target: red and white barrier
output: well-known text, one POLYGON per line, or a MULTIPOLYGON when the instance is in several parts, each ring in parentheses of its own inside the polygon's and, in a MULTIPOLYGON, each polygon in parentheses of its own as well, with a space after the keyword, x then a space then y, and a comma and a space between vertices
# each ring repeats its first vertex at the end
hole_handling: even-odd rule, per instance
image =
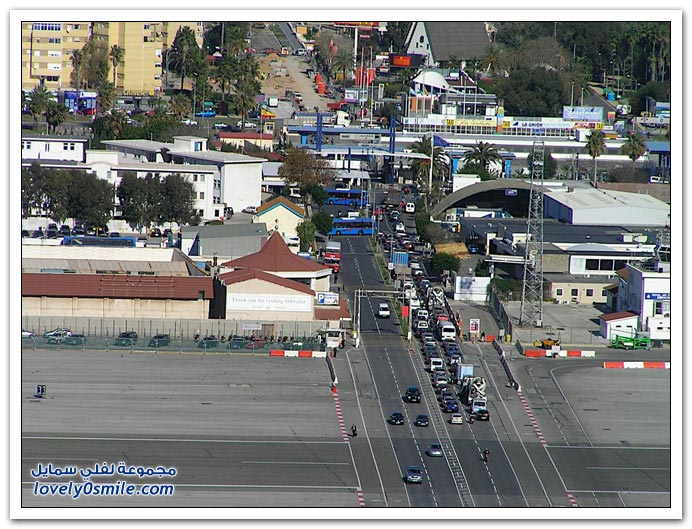
POLYGON ((326 351, 306 351, 284 350, 271 350, 269 354, 272 356, 283 357, 306 358, 326 358, 326 351))
POLYGON ((556 356, 561 357, 584 357, 593 358, 596 354, 595 350, 555 350, 533 349, 525 349, 523 353, 525 357, 530 357, 534 358, 541 357, 552 357, 556 356))
POLYGON ((603 368, 609 368, 632 369, 640 368, 659 369, 670 369, 670 362, 649 361, 633 362, 635 361, 621 362, 613 361, 603 362, 603 368))

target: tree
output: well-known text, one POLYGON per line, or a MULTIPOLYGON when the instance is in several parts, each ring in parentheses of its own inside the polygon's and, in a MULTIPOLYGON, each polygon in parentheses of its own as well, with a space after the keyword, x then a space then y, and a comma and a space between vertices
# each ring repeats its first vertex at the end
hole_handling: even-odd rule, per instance
POLYGON ((317 230, 316 226, 312 222, 308 220, 304 220, 296 226, 296 232, 300 240, 300 251, 308 251, 313 245, 315 241, 315 237, 317 230))
POLYGON ((322 185, 316 184, 307 187, 305 194, 311 196, 312 202, 316 204, 319 209, 325 203, 328 198, 328 194, 322 185))
POLYGON ((71 81, 72 85, 77 92, 77 93, 81 90, 81 86, 83 75, 83 70, 85 62, 84 52, 80 49, 76 49, 71 52, 70 60, 72 68, 71 75, 71 81))
POLYGON ((190 99, 184 94, 180 93, 171 99, 168 106, 168 110, 174 115, 177 120, 179 120, 185 116, 190 115, 192 107, 190 99))
POLYGON ((180 174, 175 173, 167 176, 162 180, 160 188, 160 195, 161 211, 160 220, 182 224, 190 223, 197 215, 194 209, 194 188, 193 184, 180 174))
POLYGON ((594 161, 593 186, 597 188, 597 158, 605 152, 605 136, 603 132, 599 130, 594 130, 589 134, 585 148, 594 161))
POLYGON ((448 270, 458 272, 460 264, 460 259, 458 256, 443 252, 438 252, 433 255, 430 265, 433 270, 439 274, 443 271, 448 270))
POLYGON ((318 232, 322 234, 326 234, 330 233, 333 226, 333 221, 330 215, 323 211, 318 211, 312 216, 311 221, 315 226, 318 232))
POLYGON ((354 56, 352 50, 343 48, 344 49, 339 49, 333 60, 333 67, 342 73, 342 82, 345 87, 346 83, 346 72, 352 69, 354 61, 354 56))
POLYGON ((68 115, 68 111, 66 107, 54 101, 49 101, 46 110, 46 119, 48 127, 55 133, 58 126, 59 126, 67 120, 68 115))
MULTIPOLYGON (((550 152, 546 151, 544 157, 543 171, 543 175, 544 179, 551 179, 556 177, 557 171, 557 162, 552 156, 550 152)), ((533 165, 533 153, 529 153, 527 160, 527 166, 530 170, 533 165)))
POLYGON ((117 45, 112 45, 110 49, 109 56, 111 64, 113 67, 113 85, 117 90, 116 75, 117 71, 117 67, 123 62, 125 55, 125 49, 117 45))
POLYGON ((38 118, 42 117, 46 111, 49 103, 52 99, 51 95, 43 85, 39 85, 32 90, 30 94, 30 101, 28 105, 29 112, 34 120, 36 126, 38 123, 38 118))
POLYGON ((127 172, 122 175, 121 181, 116 192, 119 201, 123 219, 134 229, 138 230, 145 226, 149 228, 147 213, 150 209, 147 197, 146 183, 145 179, 138 178, 135 173, 127 172))
POLYGON ((628 136, 627 140, 623 145, 621 149, 622 153, 627 156, 632 160, 632 175, 634 175, 636 161, 647 152, 647 145, 642 135, 637 133, 633 133, 628 136))
POLYGON ((170 65, 171 69, 181 75, 180 91, 184 89, 184 82, 186 75, 192 71, 197 63, 202 52, 197 44, 196 38, 193 30, 188 26, 184 26, 179 28, 174 39, 172 49, 171 47, 172 55, 170 65))
POLYGON ((244 81, 235 85, 233 96, 233 101, 237 112, 241 117, 243 131, 245 128, 245 116, 254 108, 255 104, 254 99, 257 94, 257 85, 256 81, 244 81))
POLYGON ((466 152, 462 157, 465 163, 470 163, 478 165, 487 171, 490 172, 489 168, 491 164, 502 162, 502 158, 494 145, 487 142, 478 141, 474 147, 469 151, 466 152))
POLYGON ((105 82, 98 88, 97 99, 97 114, 103 114, 113 110, 116 101, 115 94, 115 85, 109 82, 105 82))
POLYGON ((68 192, 68 217, 79 219, 85 223, 99 226, 107 223, 112 216, 114 197, 114 188, 105 180, 100 179, 94 174, 76 170, 70 170, 71 179, 68 192))
POLYGON ((498 97, 504 99, 506 114, 517 116, 555 116, 562 115, 562 107, 565 101, 569 99, 570 95, 566 90, 566 85, 560 72, 539 67, 535 68, 522 68, 517 70, 510 76, 498 79, 494 84, 495 91, 498 97))
POLYGON ((426 190, 426 207, 431 207, 430 196, 432 189, 428 189, 428 185, 430 177, 430 158, 432 152, 432 176, 434 181, 435 177, 444 177, 448 171, 448 167, 443 147, 433 147, 432 138, 427 137, 417 141, 412 146, 411 151, 415 153, 425 155, 425 158, 412 158, 411 166, 414 176, 421 188, 426 190))
POLYGON ((307 190, 313 185, 323 185, 327 182, 335 177, 336 171, 330 165, 328 161, 323 158, 315 156, 303 149, 291 147, 287 151, 283 164, 279 170, 278 176, 282 178, 290 185, 300 186, 302 194, 305 189, 307 195, 307 190))

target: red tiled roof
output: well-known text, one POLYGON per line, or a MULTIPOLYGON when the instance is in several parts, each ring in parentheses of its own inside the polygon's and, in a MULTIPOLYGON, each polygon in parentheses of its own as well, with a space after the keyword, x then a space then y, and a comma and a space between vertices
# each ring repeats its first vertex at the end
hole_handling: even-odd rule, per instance
POLYGON ((213 280, 209 277, 182 277, 136 276, 105 274, 48 274, 26 273, 22 275, 22 296, 72 297, 95 298, 122 298, 198 300, 200 291, 204 291, 204 299, 213 299, 213 280))
POLYGON ((221 266, 228 268, 237 268, 254 269, 271 272, 312 272, 323 271, 328 268, 292 253, 278 232, 274 232, 268 240, 258 252, 223 263, 221 266))
POLYGON ((351 315, 346 302, 343 298, 339 298, 339 308, 314 308, 315 320, 329 320, 350 319, 351 315))
POLYGON ((610 321, 624 319, 634 317, 638 317, 638 315, 634 313, 624 311, 626 312, 618 312, 609 314, 601 315, 599 319, 606 321, 610 321))
POLYGON ((629 269, 625 268, 624 268, 617 271, 616 274, 624 280, 627 281, 629 277, 629 269))
POLYGON ((259 215, 278 204, 282 204, 286 207, 302 217, 304 217, 305 213, 304 209, 298 206, 294 203, 283 196, 279 196, 264 204, 257 209, 257 215, 259 215))
POLYGON ((219 279, 227 286, 243 282, 254 279, 257 279, 307 294, 315 297, 315 292, 306 285, 297 281, 280 277, 257 269, 241 269, 219 275, 219 279))

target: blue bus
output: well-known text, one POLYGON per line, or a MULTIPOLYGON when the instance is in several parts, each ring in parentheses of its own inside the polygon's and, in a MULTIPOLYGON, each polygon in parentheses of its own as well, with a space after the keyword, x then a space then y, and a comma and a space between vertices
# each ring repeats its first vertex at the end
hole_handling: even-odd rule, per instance
POLYGON ((328 197, 325 203, 332 205, 345 205, 354 208, 356 207, 361 208, 367 204, 367 191, 359 189, 345 189, 327 188, 326 190, 328 197))
POLYGON ((105 237, 83 236, 66 236, 61 240, 61 245, 72 246, 85 246, 116 247, 136 247, 136 238, 134 237, 123 236, 119 237, 105 237))
POLYGON ((334 236, 345 235, 373 235, 375 228, 375 220, 371 218, 360 217, 358 218, 337 218, 333 219, 333 226, 330 235, 334 236))

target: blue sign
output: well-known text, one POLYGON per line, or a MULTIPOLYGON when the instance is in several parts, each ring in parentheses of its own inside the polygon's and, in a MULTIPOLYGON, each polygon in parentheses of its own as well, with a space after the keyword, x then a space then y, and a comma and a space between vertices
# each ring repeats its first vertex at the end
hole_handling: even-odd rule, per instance
POLYGON ((645 299, 649 300, 664 301, 670 301, 670 293, 645 293, 645 299))
POLYGON ((318 292, 316 297, 318 305, 339 305, 339 298, 338 293, 326 292, 318 292))
POLYGON ((517 196, 518 192, 518 190, 516 189, 506 189, 505 192, 505 196, 517 196))

